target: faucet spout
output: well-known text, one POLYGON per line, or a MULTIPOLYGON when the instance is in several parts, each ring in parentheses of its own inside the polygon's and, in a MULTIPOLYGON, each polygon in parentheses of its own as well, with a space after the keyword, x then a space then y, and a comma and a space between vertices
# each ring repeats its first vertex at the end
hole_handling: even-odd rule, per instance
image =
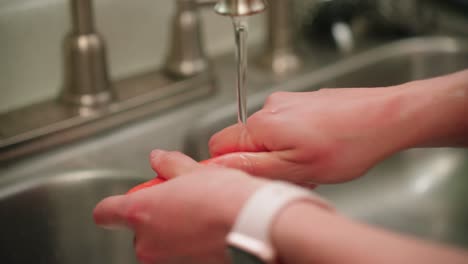
POLYGON ((214 8, 217 13, 221 15, 232 16, 249 16, 258 13, 262 12, 266 9, 267 5, 266 0, 219 0, 214 8))

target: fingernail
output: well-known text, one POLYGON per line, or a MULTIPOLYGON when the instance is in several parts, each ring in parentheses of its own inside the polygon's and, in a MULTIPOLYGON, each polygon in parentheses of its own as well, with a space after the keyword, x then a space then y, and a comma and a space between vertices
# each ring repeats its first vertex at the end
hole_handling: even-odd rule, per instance
POLYGON ((153 160, 164 151, 162 151, 158 149, 154 149, 156 150, 152 150, 150 154, 150 159, 153 160))

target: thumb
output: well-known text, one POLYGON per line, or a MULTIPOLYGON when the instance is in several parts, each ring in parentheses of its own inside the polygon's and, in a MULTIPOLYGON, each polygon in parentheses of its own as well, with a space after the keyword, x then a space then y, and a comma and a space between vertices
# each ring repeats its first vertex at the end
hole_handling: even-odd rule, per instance
POLYGON ((97 204, 93 212, 93 217, 96 224, 103 227, 108 228, 113 228, 128 227, 126 213, 129 203, 128 197, 124 196, 112 196, 107 198, 106 198, 97 204))
POLYGON ((265 150, 263 146, 256 143, 254 139, 256 135, 249 129, 245 126, 241 124, 236 124, 222 130, 218 132, 212 136, 209 142, 209 148, 211 156, 216 157, 227 153, 238 152, 252 152, 263 151, 265 150))
POLYGON ((203 165, 216 165, 241 170, 249 174, 266 178, 289 181, 296 183, 300 186, 310 189, 316 189, 317 184, 303 180, 305 173, 305 168, 296 163, 291 162, 283 159, 278 156, 278 152, 239 152, 237 153, 232 153, 223 155, 203 161, 203 165))

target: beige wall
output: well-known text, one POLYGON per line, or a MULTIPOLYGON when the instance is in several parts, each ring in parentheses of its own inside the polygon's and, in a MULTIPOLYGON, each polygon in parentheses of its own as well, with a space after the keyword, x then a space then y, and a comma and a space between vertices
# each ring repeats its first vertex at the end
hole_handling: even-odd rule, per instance
MULTIPOLYGON (((56 95, 61 83, 61 41, 69 26, 68 5, 66 0, 0 0, 0 113, 8 110, 56 95)), ((95 0, 95 10, 98 29, 107 40, 111 74, 113 78, 117 78, 156 67, 160 65, 166 51, 170 18, 174 8, 173 0, 95 0)), ((204 10, 202 14, 204 27, 205 39, 210 55, 218 54, 233 48, 233 39, 231 25, 229 19, 216 15, 210 10, 204 10)), ((251 41, 256 42, 261 39, 263 18, 257 16, 251 20, 251 41)))

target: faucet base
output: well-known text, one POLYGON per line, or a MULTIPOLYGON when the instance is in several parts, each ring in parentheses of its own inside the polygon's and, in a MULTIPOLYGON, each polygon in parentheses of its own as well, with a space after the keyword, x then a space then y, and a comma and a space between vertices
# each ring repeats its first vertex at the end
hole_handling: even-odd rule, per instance
POLYGON ((174 80, 161 71, 156 71, 143 74, 116 82, 114 86, 118 98, 107 106, 91 111, 82 111, 87 109, 78 108, 64 104, 55 99, 43 102, 6 113, 0 114, 0 162, 4 162, 86 137, 120 126, 136 119, 159 113, 185 103, 208 96, 215 92, 215 79, 211 72, 202 73, 193 77, 181 80, 174 80))

